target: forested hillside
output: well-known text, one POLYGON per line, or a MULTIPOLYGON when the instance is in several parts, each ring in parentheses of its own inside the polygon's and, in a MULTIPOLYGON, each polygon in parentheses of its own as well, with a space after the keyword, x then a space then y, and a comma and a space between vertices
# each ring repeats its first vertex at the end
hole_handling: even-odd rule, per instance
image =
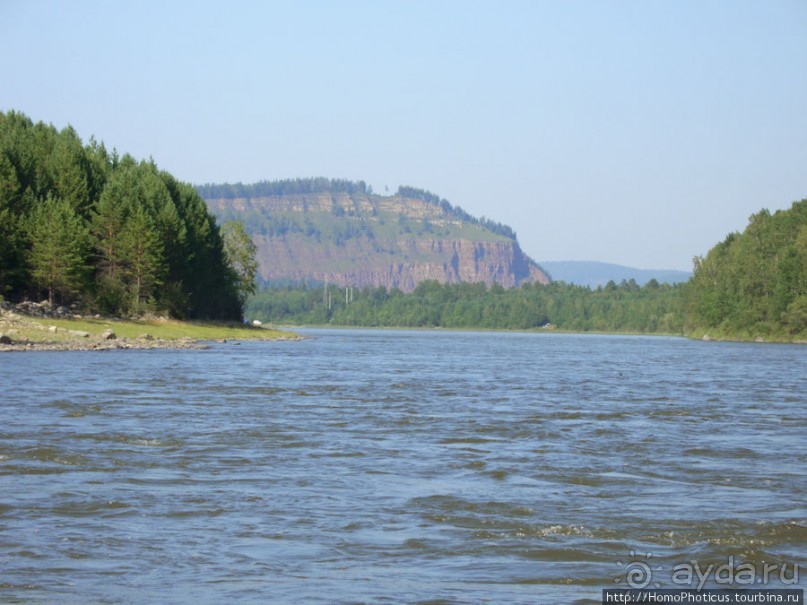
POLYGON ((128 314, 159 310, 181 318, 240 318, 239 276, 227 260, 219 227, 194 188, 177 180, 151 162, 137 161, 129 155, 119 156, 91 138, 86 146, 70 126, 60 131, 41 122, 34 124, 27 116, 13 111, 0 114, 0 296, 12 300, 49 298, 53 304, 80 303, 82 307, 110 314, 128 314))
POLYGON ((763 210, 751 216, 749 224, 742 234, 732 233, 722 242, 712 248, 706 256, 695 259, 694 273, 689 285, 688 328, 692 332, 701 330, 716 335, 775 337, 807 336, 807 199, 792 204, 791 208, 773 213, 763 210))

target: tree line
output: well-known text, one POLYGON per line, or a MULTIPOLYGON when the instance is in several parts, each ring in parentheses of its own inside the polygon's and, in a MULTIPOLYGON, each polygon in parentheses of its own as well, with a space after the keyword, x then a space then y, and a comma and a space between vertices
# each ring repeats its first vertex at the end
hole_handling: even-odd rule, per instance
POLYGON ((0 113, 0 296, 13 300, 47 297, 54 304, 80 303, 83 308, 119 315, 158 311, 182 318, 238 319, 247 295, 255 289, 248 284, 250 271, 254 277, 255 263, 229 257, 245 245, 243 229, 230 228, 229 245, 198 192, 148 161, 136 161, 132 156, 110 152, 93 138, 85 145, 71 126, 59 130, 42 122, 36 123, 20 112, 0 113))
POLYGON ((352 181, 344 179, 331 179, 323 177, 287 179, 271 181, 261 181, 253 184, 233 183, 197 185, 196 189, 201 196, 206 199, 226 199, 310 194, 328 192, 326 193, 371 194, 373 190, 363 181, 352 181))
POLYGON ((419 327, 509 329, 522 330, 542 328, 553 328, 576 331, 630 332, 683 334, 683 317, 682 286, 661 284, 652 280, 642 287, 632 280, 595 289, 558 282, 547 285, 526 284, 518 288, 506 289, 498 285, 488 286, 483 283, 445 284, 430 280, 422 282, 410 293, 382 287, 347 288, 315 284, 277 286, 261 291, 249 301, 246 312, 249 317, 275 323, 384 327, 419 327))

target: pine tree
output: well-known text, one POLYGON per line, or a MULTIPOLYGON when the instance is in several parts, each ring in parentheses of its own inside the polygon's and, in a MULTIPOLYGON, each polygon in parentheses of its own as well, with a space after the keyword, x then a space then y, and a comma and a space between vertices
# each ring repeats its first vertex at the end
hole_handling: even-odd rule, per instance
POLYGON ((136 206, 130 214, 120 235, 120 247, 124 281, 129 287, 132 298, 132 309, 137 312, 142 310, 144 301, 148 300, 155 287, 160 284, 163 270, 162 243, 158 232, 143 206, 136 206))
POLYGON ((69 126, 56 135, 54 147, 48 162, 49 180, 53 183, 54 194, 66 201, 82 216, 89 216, 90 199, 89 195, 87 163, 83 146, 73 127, 69 126))
POLYGON ((97 264, 102 275, 109 280, 118 280, 121 263, 120 236, 129 213, 129 207, 127 189, 127 184, 119 177, 108 181, 93 211, 91 221, 91 229, 98 258, 97 264))
POLYGON ((0 297, 9 289, 13 289, 16 282, 21 281, 23 269, 23 244, 19 228, 19 212, 20 188, 14 167, 6 155, 0 152, 0 297))
POLYGON ((89 231, 81 218, 66 200, 49 195, 46 199, 34 208, 27 220, 28 232, 32 243, 28 261, 31 267, 31 274, 35 285, 47 290, 49 303, 53 304, 57 295, 63 299, 69 298, 79 292, 86 281, 89 269, 88 259, 90 248, 89 231))

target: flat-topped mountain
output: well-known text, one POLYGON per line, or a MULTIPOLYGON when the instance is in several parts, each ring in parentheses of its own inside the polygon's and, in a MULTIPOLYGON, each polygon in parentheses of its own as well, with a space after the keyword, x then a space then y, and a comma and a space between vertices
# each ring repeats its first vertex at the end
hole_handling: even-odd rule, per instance
POLYGON ((375 195, 365 183, 317 178, 258 183, 254 185, 203 185, 197 189, 219 221, 240 220, 257 245, 260 279, 264 282, 326 282, 344 286, 381 286, 411 291, 423 280, 436 280, 444 283, 473 282, 495 283, 507 288, 530 282, 549 283, 548 275, 519 248, 513 229, 484 218, 478 219, 430 192, 401 186, 394 196, 375 195))

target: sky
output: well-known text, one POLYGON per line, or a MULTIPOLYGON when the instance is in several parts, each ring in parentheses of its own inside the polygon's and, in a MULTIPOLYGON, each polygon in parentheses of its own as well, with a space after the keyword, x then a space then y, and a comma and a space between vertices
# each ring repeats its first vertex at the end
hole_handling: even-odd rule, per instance
POLYGON ((702 255, 733 231, 743 231, 752 212, 785 208, 807 196, 807 0, 490 0, 168 1, 0 0, 0 111, 16 110, 60 129, 71 124, 86 143, 91 135, 111 149, 155 162, 181 180, 195 184, 256 181, 315 176, 364 180, 382 195, 404 184, 431 191, 475 215, 513 226, 523 250, 535 260, 596 260, 640 268, 691 270, 693 256, 702 255))

